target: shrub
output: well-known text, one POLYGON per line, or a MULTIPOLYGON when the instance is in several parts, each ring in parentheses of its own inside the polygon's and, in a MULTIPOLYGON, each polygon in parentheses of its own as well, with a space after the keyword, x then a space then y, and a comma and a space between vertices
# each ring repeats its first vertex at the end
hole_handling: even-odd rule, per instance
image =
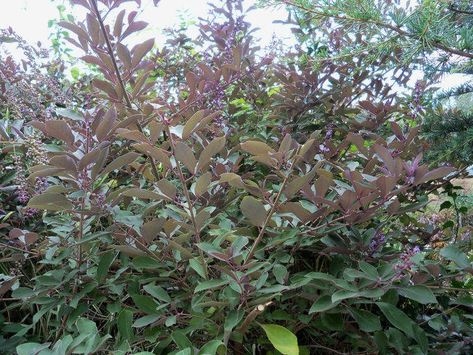
POLYGON ((124 39, 146 27, 134 11, 127 13, 120 1, 73 0, 88 11, 84 23, 60 23, 73 34, 68 40, 86 53, 82 59, 98 71, 86 92, 93 99, 46 120, 32 120, 30 125, 43 135, 41 147, 47 156, 29 169, 29 180, 44 179, 47 189, 29 199, 28 208, 46 211, 33 227, 1 225, 9 234, 4 236, 6 272, 4 276, 3 348, 20 354, 114 353, 258 353, 275 349, 284 354, 355 351, 420 353, 468 349, 472 331, 468 310, 472 303, 468 274, 472 270, 468 256, 453 244, 436 250, 425 223, 416 219, 416 213, 428 204, 427 195, 448 183, 444 178, 456 170, 449 167, 429 168, 421 162, 425 144, 395 103, 383 101, 385 93, 364 90, 364 81, 352 76, 347 68, 328 64, 319 71, 306 64, 260 56, 251 45, 250 29, 243 19, 241 3, 229 1, 213 10, 225 16, 203 24, 204 40, 178 48, 172 63, 163 63, 166 51, 155 51, 153 39, 128 48, 124 39), (330 88, 324 83, 335 82, 340 70, 347 70, 347 79, 330 88), (13 274, 13 261, 23 260, 22 268, 13 274), (317 88, 325 91, 320 99, 306 103, 319 94, 317 88), (295 122, 290 133, 284 127, 295 122))

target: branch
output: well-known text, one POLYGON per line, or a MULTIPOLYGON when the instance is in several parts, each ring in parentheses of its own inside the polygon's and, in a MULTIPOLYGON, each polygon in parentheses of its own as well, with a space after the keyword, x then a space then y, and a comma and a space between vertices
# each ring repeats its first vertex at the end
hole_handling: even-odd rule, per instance
MULTIPOLYGON (((94 10, 96 16, 106 43, 108 53, 113 65, 116 76, 121 88, 126 102, 126 106, 130 109, 133 108, 131 100, 126 90, 126 88, 116 61, 113 49, 107 32, 102 18, 98 9, 97 0, 91 0, 94 10)), ((156 167, 156 163, 153 158, 149 156, 153 174, 156 180, 160 180, 159 173, 156 167)), ((143 129, 137 120, 136 124, 140 133, 143 133, 143 129)))
POLYGON ((447 8, 450 10, 457 13, 469 15, 473 15, 473 11, 464 10, 456 8, 452 5, 451 5, 447 8))
POLYGON ((298 161, 299 160, 297 154, 299 154, 300 146, 295 155, 289 171, 285 177, 277 194, 275 198, 274 202, 267 216, 255 241, 252 246, 244 264, 244 265, 248 263, 253 257, 257 247, 261 241, 264 235, 265 230, 278 206, 280 198, 285 187, 291 175, 293 168, 298 161))
MULTIPOLYGON (((280 1, 286 5, 291 6, 297 8, 301 10, 321 17, 332 18, 342 21, 355 22, 370 24, 387 29, 395 32, 402 36, 418 40, 418 37, 414 34, 407 32, 396 26, 386 23, 380 21, 365 19, 360 19, 346 16, 331 14, 311 9, 293 2, 294 1, 288 0, 282 0, 280 1)), ((468 52, 463 51, 455 48, 449 47, 437 41, 435 41, 430 44, 436 48, 455 55, 461 56, 466 58, 473 59, 473 54, 468 52)))

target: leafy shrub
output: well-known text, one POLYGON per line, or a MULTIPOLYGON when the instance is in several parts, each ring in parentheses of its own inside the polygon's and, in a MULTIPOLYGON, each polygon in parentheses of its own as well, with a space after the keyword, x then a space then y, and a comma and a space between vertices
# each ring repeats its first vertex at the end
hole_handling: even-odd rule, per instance
POLYGON ((396 101, 382 90, 369 90, 349 65, 328 65, 317 69, 306 63, 260 55, 251 44, 251 29, 244 21, 242 3, 231 1, 214 9, 215 19, 202 23, 202 38, 173 49, 154 50, 153 39, 128 48, 125 39, 147 25, 121 7, 125 1, 73 0, 88 11, 84 23, 59 23, 73 34, 68 40, 86 53, 82 58, 98 72, 80 97, 85 101, 43 120, 33 119, 29 124, 42 138, 38 147, 47 157, 29 168, 28 181, 47 181, 47 189, 29 199, 28 208, 45 211, 34 225, 2 224, 4 249, 2 348, 19 354, 124 353, 202 354, 279 352, 286 354, 358 351, 389 353, 426 353, 430 351, 468 352, 472 331, 468 310, 472 304, 468 273, 472 270, 468 256, 453 244, 437 249, 424 223, 415 217, 428 204, 427 194, 446 184, 444 178, 456 170, 449 167, 430 168, 421 162, 425 144, 396 101))

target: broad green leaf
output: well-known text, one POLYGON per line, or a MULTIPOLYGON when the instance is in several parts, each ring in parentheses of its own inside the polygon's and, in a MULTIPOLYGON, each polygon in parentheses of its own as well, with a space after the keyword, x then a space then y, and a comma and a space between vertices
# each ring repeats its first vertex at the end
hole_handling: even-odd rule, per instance
MULTIPOLYGON (((70 334, 60 339, 55 343, 53 348, 50 354, 47 355, 63 355, 68 354, 68 349, 72 342, 73 342, 73 338, 70 334)), ((41 355, 43 355, 42 352, 41 355)))
POLYGON ((138 319, 134 322, 132 326, 135 328, 141 328, 151 324, 155 322, 162 317, 160 316, 162 315, 148 315, 138 319))
POLYGON ((459 267, 464 268, 469 267, 470 263, 466 254, 453 245, 451 245, 444 248, 440 251, 440 255, 447 259, 452 261, 456 263, 459 267))
POLYGON ((186 348, 182 350, 181 350, 174 354, 175 355, 193 355, 194 353, 193 349, 191 348, 186 348))
POLYGON ((326 295, 319 297, 311 307, 309 310, 309 314, 315 313, 318 312, 323 312, 333 308, 337 306, 340 302, 332 302, 332 297, 329 295, 326 295))
POLYGON ((276 264, 273 268, 273 273, 278 283, 283 284, 285 283, 285 279, 288 273, 287 268, 284 266, 280 264, 276 264))
POLYGON ((222 353, 223 354, 225 353, 224 348, 225 350, 225 346, 223 342, 219 340, 211 340, 202 347, 199 352, 199 355, 214 355, 218 353, 222 353))
POLYGON ((133 316, 133 312, 128 309, 124 309, 119 313, 117 321, 118 329, 122 337, 130 341, 134 338, 134 334, 132 328, 133 316))
POLYGON ((108 252, 100 256, 100 261, 98 267, 97 266, 96 278, 98 282, 102 282, 105 278, 111 265, 115 259, 117 255, 115 252, 111 251, 108 252))
POLYGON ((343 290, 339 290, 333 294, 331 298, 333 303, 338 302, 342 300, 352 298, 359 297, 360 295, 360 293, 356 291, 343 290))
POLYGON ((412 286, 402 287, 398 289, 399 294, 407 298, 409 298, 422 304, 437 303, 437 300, 432 291, 428 287, 421 285, 416 286, 412 286))
POLYGON ((171 302, 171 299, 168 293, 161 287, 152 284, 148 284, 143 287, 144 290, 151 295, 157 299, 164 302, 169 303, 171 302))
POLYGON ((387 319, 390 323, 410 337, 414 339, 413 321, 403 312, 396 307, 388 303, 381 302, 377 302, 376 304, 387 319))
POLYGON ((73 206, 72 202, 67 199, 64 195, 57 193, 44 193, 39 195, 33 196, 29 201, 27 206, 31 208, 48 210, 53 211, 57 211, 72 210, 73 206))
POLYGON ((142 295, 133 295, 131 296, 133 300, 133 301, 139 309, 148 314, 155 314, 158 304, 150 297, 142 295))
POLYGON ((354 318, 359 325, 361 330, 367 332, 372 332, 377 331, 382 329, 380 322, 379 317, 368 311, 354 308, 350 310, 354 318))
POLYGON ((197 272, 197 274, 203 278, 207 278, 206 277, 205 267, 198 258, 194 258, 189 260, 189 265, 193 270, 197 272))
POLYGON ((38 354, 43 350, 48 348, 50 344, 50 343, 43 344, 35 343, 25 343, 16 347, 16 349, 17 355, 29 355, 38 354))
POLYGON ((175 330, 171 335, 172 340, 175 342, 179 349, 183 350, 189 348, 193 349, 193 345, 191 342, 187 337, 184 332, 180 330, 175 330))
POLYGON ((299 355, 298 339, 292 332, 286 328, 282 326, 274 324, 262 324, 261 326, 264 330, 269 340, 276 350, 285 355, 299 355))
POLYGON ((359 264, 360 269, 366 274, 370 277, 371 280, 377 280, 379 276, 377 269, 374 266, 363 261, 362 260, 359 264))
POLYGON ((264 223, 267 217, 267 213, 262 202, 258 200, 251 196, 245 196, 242 201, 240 207, 243 214, 253 225, 261 227, 264 223))
POLYGON ((245 313, 243 310, 233 310, 228 313, 228 315, 225 320, 224 328, 226 331, 230 331, 236 327, 244 317, 245 313))
POLYGON ((207 280, 209 281, 200 282, 197 286, 194 291, 194 293, 197 293, 206 290, 210 289, 217 288, 228 283, 228 281, 224 280, 207 280))

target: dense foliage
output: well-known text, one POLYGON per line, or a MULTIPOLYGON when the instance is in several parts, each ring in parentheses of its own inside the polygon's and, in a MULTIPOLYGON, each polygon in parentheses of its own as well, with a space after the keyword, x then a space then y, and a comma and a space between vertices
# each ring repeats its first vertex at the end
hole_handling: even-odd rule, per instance
MULTIPOLYGON (((1 42, 17 44, 27 55, 22 66, 5 52, 0 59, 0 99, 2 150, 0 316, 0 347, 5 353, 32 354, 124 354, 379 353, 471 353, 473 341, 471 279, 472 268, 468 251, 470 239, 460 220, 468 213, 451 181, 457 170, 448 166, 430 166, 423 161, 429 145, 420 133, 422 109, 417 109, 421 82, 410 96, 395 95, 392 83, 405 87, 411 70, 404 67, 392 73, 397 53, 388 53, 375 59, 364 55, 321 61, 306 52, 306 38, 292 51, 276 43, 267 51, 257 48, 241 2, 229 0, 215 4, 208 20, 201 20, 199 38, 188 38, 185 27, 168 31, 166 44, 157 50, 153 39, 130 46, 130 37, 148 26, 138 16, 141 1, 111 0, 71 0, 74 5, 87 12, 83 21, 58 23, 70 33, 64 39, 82 51, 87 69, 68 80, 63 63, 24 43, 11 29, 2 32, 1 42), (441 216, 432 217, 425 212, 431 195, 442 195, 441 216)), ((328 43, 336 48, 353 39, 348 34, 328 35, 328 43)))

